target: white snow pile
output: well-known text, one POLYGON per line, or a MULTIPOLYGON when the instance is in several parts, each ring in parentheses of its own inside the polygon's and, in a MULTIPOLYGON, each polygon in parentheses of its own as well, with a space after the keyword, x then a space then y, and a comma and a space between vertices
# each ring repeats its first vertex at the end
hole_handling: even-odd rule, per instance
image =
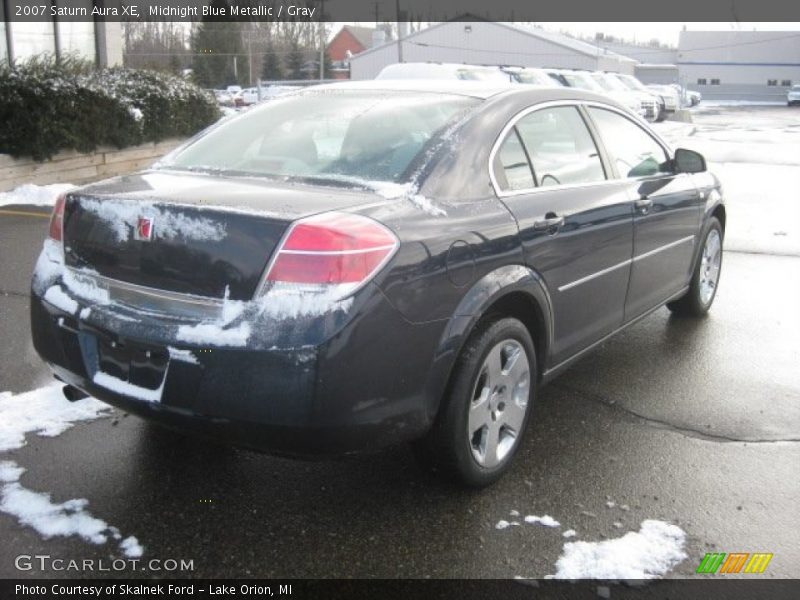
POLYGON ((25 184, 16 188, 12 191, 0 193, 0 206, 13 205, 53 206, 58 196, 63 193, 75 187, 71 184, 58 183, 49 185, 41 186, 30 184, 25 184))
POLYGON ((500 530, 506 529, 507 528, 511 526, 518 526, 521 524, 518 522, 514 521, 510 522, 502 519, 500 520, 499 520, 495 526, 495 529, 500 530))
POLYGON ((215 322, 209 322, 207 323, 199 323, 195 325, 182 325, 178 327, 176 339, 190 343, 199 344, 212 344, 220 346, 244 346, 249 338, 251 331, 249 322, 242 322, 236 327, 230 328, 226 328, 223 323, 215 322))
POLYGON ((644 520, 638 532, 629 532, 620 538, 596 542, 579 541, 566 543, 556 565, 557 573, 546 578, 565 579, 599 579, 622 580, 649 579, 661 577, 687 557, 684 548, 686 537, 685 531, 676 526, 659 520, 644 520))
POLYGON ((178 239, 202 241, 218 241, 224 239, 226 232, 225 224, 203 217, 190 216, 180 212, 164 210, 152 202, 139 200, 131 201, 108 199, 101 200, 82 197, 80 204, 83 209, 93 213, 109 225, 118 241, 123 241, 128 239, 137 226, 139 218, 146 217, 153 219, 156 237, 168 239, 178 239))
POLYGON ((447 212, 443 209, 435 205, 431 200, 420 194, 415 194, 408 197, 410 201, 424 212, 432 216, 446 216, 447 212))
POLYGON ((553 528, 560 527, 560 523, 548 515, 540 516, 533 515, 529 515, 524 518, 525 522, 529 524, 537 524, 542 526, 549 527, 553 528))
POLYGON ((194 353, 188 350, 175 348, 171 346, 168 346, 168 350, 170 358, 177 361, 192 364, 198 365, 200 363, 194 353))
POLYGON ((447 215, 446 211, 424 196, 417 193, 417 186, 411 183, 401 184, 390 182, 368 181, 363 184, 370 188, 383 197, 387 199, 407 199, 418 208, 427 214, 437 217, 447 215))
POLYGON ((64 293, 63 289, 59 285, 55 285, 48 288, 43 298, 46 301, 57 308, 73 315, 78 309, 78 303, 64 293))
POLYGON ((574 537, 578 534, 577 533, 574 529, 569 529, 565 531, 562 534, 563 537, 568 538, 574 537))
POLYGON ((54 503, 48 494, 36 492, 23 487, 18 481, 24 470, 11 461, 1 461, 0 466, 0 479, 3 483, 0 493, 0 510, 17 518, 21 524, 32 527, 46 539, 58 536, 66 537, 76 536, 95 544, 105 544, 110 537, 120 541, 120 548, 127 557, 134 558, 142 556, 143 549, 136 538, 131 536, 123 540, 118 528, 111 527, 104 521, 93 516, 86 510, 88 499, 73 499, 60 503, 54 503))
MULTIPOLYGON (((25 470, 12 461, 0 461, 0 510, 18 519, 21 524, 31 527, 47 539, 56 536, 76 536, 95 544, 105 544, 110 538, 119 542, 120 549, 126 557, 135 558, 142 555, 143 549, 136 538, 132 536, 123 539, 118 529, 91 515, 87 510, 88 499, 73 499, 60 503, 53 502, 49 494, 38 492, 25 488, 19 481, 25 470)), ((32 391, 15 395, 8 392, 0 393, 0 452, 21 448, 26 444, 25 435, 32 432, 45 437, 55 437, 73 426, 76 422, 93 420, 107 415, 109 407, 92 398, 88 398, 75 402, 69 402, 64 397, 58 383, 32 391)))
POLYGON ((103 416, 109 410, 108 406, 92 398, 88 398, 75 402, 70 402, 65 399, 61 390, 63 386, 59 384, 53 384, 33 391, 15 395, 8 392, 0 393, 0 453, 25 446, 25 433, 35 433, 44 437, 55 437, 68 429, 76 422, 96 419, 103 416))
POLYGON ((119 394, 147 402, 157 403, 161 401, 166 374, 159 388, 153 390, 136 385, 98 370, 94 375, 92 380, 96 384, 119 394))
POLYGON ((323 286, 318 289, 313 289, 309 286, 298 286, 291 284, 275 284, 264 297, 257 301, 259 305, 258 313, 277 319, 288 318, 296 318, 304 316, 317 316, 337 310, 347 311, 352 304, 352 298, 341 299, 351 288, 347 285, 339 285, 323 286))

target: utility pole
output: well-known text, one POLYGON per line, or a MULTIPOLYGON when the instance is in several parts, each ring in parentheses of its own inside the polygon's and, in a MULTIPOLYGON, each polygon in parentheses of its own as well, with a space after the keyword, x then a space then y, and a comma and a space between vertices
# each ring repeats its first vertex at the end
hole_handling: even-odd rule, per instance
POLYGON ((402 27, 400 21, 400 0, 395 0, 396 16, 397 20, 398 32, 397 38, 398 62, 403 64, 402 34, 402 27))
POLYGON ((324 62, 325 52, 325 38, 324 15, 324 0, 320 0, 320 9, 321 11, 319 19, 319 38, 320 42, 319 65, 319 80, 324 81, 324 68, 325 60, 324 62))

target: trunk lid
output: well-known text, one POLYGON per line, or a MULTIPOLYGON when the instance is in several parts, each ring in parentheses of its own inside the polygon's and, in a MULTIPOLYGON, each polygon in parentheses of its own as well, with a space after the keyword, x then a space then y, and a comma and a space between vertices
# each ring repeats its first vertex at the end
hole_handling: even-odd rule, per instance
POLYGON ((249 300, 255 292, 270 258, 291 222, 302 217, 330 210, 346 210, 381 198, 372 192, 313 186, 279 184, 265 180, 215 177, 172 172, 150 171, 88 186, 67 195, 64 218, 64 247, 67 267, 89 269, 109 279, 170 292, 223 299, 227 288, 230 299, 249 300))

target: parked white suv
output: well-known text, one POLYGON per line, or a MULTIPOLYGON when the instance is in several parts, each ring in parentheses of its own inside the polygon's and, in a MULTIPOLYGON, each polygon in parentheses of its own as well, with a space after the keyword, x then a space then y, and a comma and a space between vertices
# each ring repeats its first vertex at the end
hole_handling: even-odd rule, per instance
POLYGON ((642 107, 645 111, 645 118, 649 121, 662 121, 666 116, 666 103, 661 94, 658 94, 649 89, 637 79, 630 75, 615 73, 605 73, 608 77, 622 84, 626 90, 638 94, 642 107))

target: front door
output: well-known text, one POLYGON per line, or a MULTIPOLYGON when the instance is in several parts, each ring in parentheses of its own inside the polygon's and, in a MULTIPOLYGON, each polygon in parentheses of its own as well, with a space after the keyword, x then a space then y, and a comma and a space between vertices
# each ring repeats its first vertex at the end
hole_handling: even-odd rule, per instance
POLYGON ((669 298, 688 284, 691 274, 692 260, 702 217, 703 204, 689 174, 673 174, 669 154, 663 146, 642 127, 629 118, 617 112, 598 107, 589 107, 588 112, 601 136, 610 159, 619 177, 627 183, 627 191, 634 204, 634 231, 633 254, 630 283, 625 308, 625 321, 633 319, 669 298))
POLYGON ((494 156, 493 171, 499 195, 518 221, 526 264, 538 272, 546 283, 552 302, 554 329, 548 368, 554 366, 622 325, 632 250, 632 205, 625 182, 611 179, 581 111, 573 104, 537 108, 515 121, 494 156))

